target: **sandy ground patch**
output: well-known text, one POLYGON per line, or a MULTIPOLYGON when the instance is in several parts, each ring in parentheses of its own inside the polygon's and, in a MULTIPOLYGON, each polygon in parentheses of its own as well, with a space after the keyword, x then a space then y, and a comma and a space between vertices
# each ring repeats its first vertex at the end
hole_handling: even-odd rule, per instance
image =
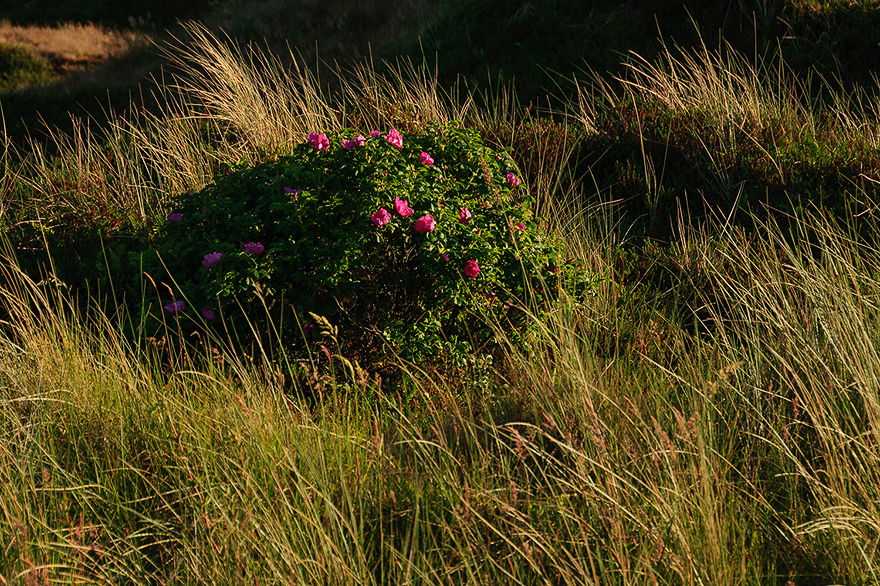
POLYGON ((58 73, 62 73, 85 67, 92 67, 148 42, 148 38, 141 33, 112 31, 95 24, 68 24, 55 27, 30 26, 24 27, 0 21, 0 44, 25 47, 45 57, 51 62, 58 73))

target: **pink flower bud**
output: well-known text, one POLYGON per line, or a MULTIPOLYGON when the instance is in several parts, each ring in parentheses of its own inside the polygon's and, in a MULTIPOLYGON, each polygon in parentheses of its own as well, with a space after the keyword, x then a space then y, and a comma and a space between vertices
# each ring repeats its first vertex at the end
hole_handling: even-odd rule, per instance
POLYGON ((343 141, 342 147, 348 149, 359 148, 365 145, 366 139, 362 135, 358 135, 358 136, 347 141, 343 141))
POLYGON ((264 247, 261 243, 250 242, 241 245, 241 250, 246 253, 255 256, 259 255, 264 251, 264 247))

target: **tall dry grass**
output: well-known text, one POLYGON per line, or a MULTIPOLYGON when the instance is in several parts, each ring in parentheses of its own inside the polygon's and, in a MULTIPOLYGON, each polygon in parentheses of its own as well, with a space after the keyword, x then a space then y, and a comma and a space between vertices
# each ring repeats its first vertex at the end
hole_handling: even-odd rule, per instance
POLYGON ((800 219, 797 232, 787 236, 771 224, 747 238, 743 234, 729 236, 729 243, 710 264, 710 270, 725 264, 725 273, 736 277, 717 281, 727 305, 723 311, 716 309, 717 339, 724 352, 743 365, 741 382, 736 391, 736 400, 751 409, 750 431, 772 447, 779 473, 792 490, 808 495, 804 500, 809 512, 790 526, 794 538, 811 542, 829 552, 830 567, 843 583, 871 583, 877 580, 876 552, 880 543, 880 516, 877 473, 879 424, 877 331, 880 257, 876 248, 853 239, 850 231, 819 212, 800 219))
POLYGON ((869 584, 876 579, 877 477, 876 323, 877 251, 856 249, 841 230, 823 218, 804 218, 805 226, 822 231, 819 247, 787 242, 773 225, 750 239, 732 229, 711 239, 693 233, 679 244, 716 281, 715 297, 706 300, 716 334, 702 340, 667 328, 664 343, 675 359, 664 363, 636 345, 607 356, 597 348, 607 323, 627 308, 602 297, 548 307, 530 305, 532 333, 506 345, 505 387, 491 381, 480 395, 461 395, 466 382, 411 374, 416 390, 438 408, 408 413, 393 398, 368 406, 361 386, 337 378, 335 398, 315 409, 282 379, 228 353, 206 353, 202 361, 169 368, 149 351, 149 344, 131 345, 106 320, 83 321, 47 283, 38 286, 7 264, 2 306, 6 316, 0 353, 4 431, 0 525, 13 538, 0 560, 6 582, 42 577, 62 582, 159 582, 243 580, 368 584, 389 583, 764 584, 819 576, 830 583, 869 584))
MULTIPOLYGON (((855 143, 877 148, 880 137, 880 109, 877 95, 865 89, 857 89, 848 94, 833 89, 831 82, 817 75, 800 78, 793 73, 781 54, 775 60, 749 59, 727 46, 711 51, 704 44, 700 50, 685 52, 664 47, 654 62, 635 54, 629 55, 624 74, 616 79, 617 88, 593 73, 589 82, 579 85, 576 118, 585 128, 595 132, 608 109, 618 106, 637 104, 678 114, 694 116, 698 134, 710 132, 716 134, 721 151, 707 153, 714 158, 733 155, 739 149, 752 147, 763 148, 765 135, 776 135, 780 147, 794 141, 820 141, 830 150, 850 147, 855 143)), ((777 157, 777 152, 765 153, 777 157)))

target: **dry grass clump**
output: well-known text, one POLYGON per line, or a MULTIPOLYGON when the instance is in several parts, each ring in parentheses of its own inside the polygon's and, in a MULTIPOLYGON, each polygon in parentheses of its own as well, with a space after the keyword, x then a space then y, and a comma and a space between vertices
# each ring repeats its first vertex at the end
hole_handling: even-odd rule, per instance
POLYGON ((735 150, 738 146, 733 138, 738 132, 747 136, 746 141, 757 141, 763 133, 783 133, 777 140, 789 142, 807 137, 846 144, 856 135, 876 148, 878 141, 878 107, 876 98, 862 89, 849 94, 834 91, 825 79, 797 78, 782 58, 754 63, 728 45, 717 51, 711 51, 704 45, 699 51, 681 52, 664 47, 655 61, 649 61, 637 54, 631 54, 624 74, 617 79, 623 90, 615 90, 606 82, 596 76, 591 87, 580 86, 578 119, 589 129, 596 129, 597 118, 607 114, 607 109, 634 104, 680 114, 698 114, 719 131, 724 147, 735 150), (827 94, 827 100, 817 99, 816 94, 827 94))

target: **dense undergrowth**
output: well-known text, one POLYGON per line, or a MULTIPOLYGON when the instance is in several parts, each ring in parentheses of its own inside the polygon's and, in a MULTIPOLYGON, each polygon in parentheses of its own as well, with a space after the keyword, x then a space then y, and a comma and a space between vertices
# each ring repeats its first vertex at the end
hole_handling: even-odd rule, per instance
POLYGON ((0 577, 4 583, 160 583, 219 582, 501 584, 870 584, 878 582, 880 417, 877 393, 880 252, 872 238, 877 201, 877 110, 868 93, 822 101, 778 60, 756 68, 733 52, 664 53, 657 61, 634 60, 618 85, 583 85, 555 120, 520 106, 508 91, 488 97, 445 91, 425 69, 401 66, 388 75, 360 67, 332 98, 307 71, 289 72, 268 54, 245 52, 192 26, 193 43, 174 57, 185 72, 180 87, 166 87, 163 112, 113 120, 100 141, 83 125, 72 137, 56 133, 56 158, 34 141, 25 152, 6 145, 0 190, 7 243, 2 286, 0 496, 0 577), (292 154, 311 132, 396 128, 414 134, 453 120, 478 133, 492 148, 508 148, 538 213, 592 276, 596 295, 578 299, 560 283, 557 296, 520 298, 522 330, 496 319, 494 349, 442 370, 403 360, 384 370, 356 368, 326 323, 323 349, 295 364, 271 359, 271 323, 260 342, 243 347, 215 328, 177 334, 172 318, 164 335, 147 334, 137 305, 154 294, 140 260, 173 210, 171 196, 201 190, 225 165, 258 166, 292 154))

